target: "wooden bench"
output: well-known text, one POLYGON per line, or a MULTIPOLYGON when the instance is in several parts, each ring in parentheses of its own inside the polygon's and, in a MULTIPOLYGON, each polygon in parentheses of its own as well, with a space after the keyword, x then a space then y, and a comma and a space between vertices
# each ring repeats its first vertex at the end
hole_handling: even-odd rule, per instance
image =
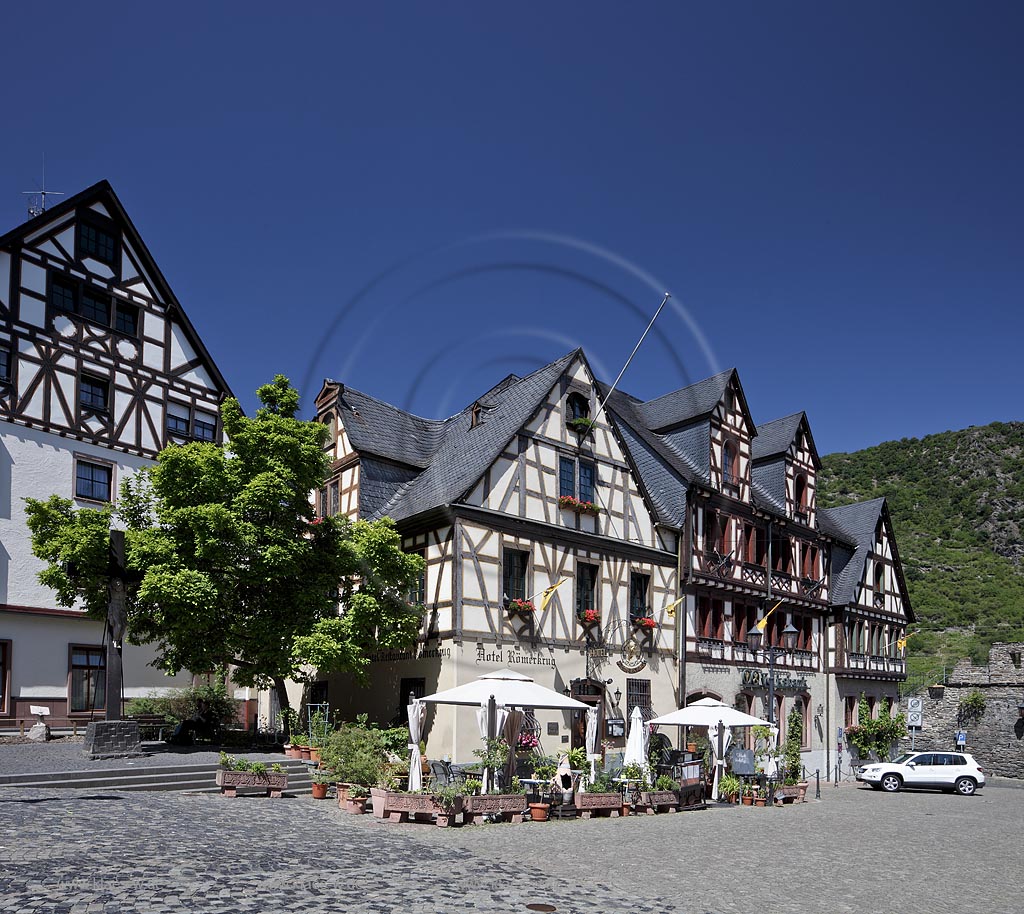
POLYGON ((140 738, 146 739, 146 735, 152 736, 155 732, 157 740, 164 740, 164 730, 170 727, 170 723, 164 715, 150 713, 131 716, 125 719, 134 720, 139 724, 140 738))

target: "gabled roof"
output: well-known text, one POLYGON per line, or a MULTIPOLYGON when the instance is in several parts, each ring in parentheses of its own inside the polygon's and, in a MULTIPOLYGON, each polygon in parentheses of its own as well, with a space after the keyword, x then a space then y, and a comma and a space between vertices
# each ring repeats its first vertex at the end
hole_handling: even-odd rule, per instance
POLYGON ((375 455, 409 466, 424 469, 429 465, 431 458, 441 445, 445 434, 445 421, 421 418, 352 388, 338 385, 337 405, 343 426, 353 447, 362 453, 375 455))
POLYGON ((775 456, 788 453, 802 426, 812 454, 815 467, 820 468, 821 464, 805 413, 801 411, 757 426, 757 434, 751 443, 752 460, 756 462, 775 456))
POLYGON ((886 524, 899 588, 908 620, 913 621, 914 617, 902 573, 885 498, 884 497, 828 509, 818 509, 817 513, 819 528, 825 533, 850 546, 846 549, 834 549, 830 601, 834 605, 846 605, 856 601, 858 586, 863 579, 868 557, 874 546, 876 530, 880 519, 886 524))
POLYGON ((174 293, 127 212, 108 181, 102 180, 95 184, 49 208, 39 215, 15 227, 0 237, 0 249, 19 243, 26 237, 80 208, 96 202, 104 204, 110 213, 113 220, 121 225, 133 248, 164 299, 173 317, 182 327, 192 347, 202 358, 215 384, 229 396, 233 396, 229 386, 174 293))
POLYGON ((471 489, 519 431, 537 411, 558 379, 575 358, 582 355, 581 350, 576 350, 522 378, 508 377, 478 401, 484 408, 482 419, 474 428, 471 424, 471 407, 444 421, 442 433, 425 469, 414 479, 399 488, 393 497, 377 511, 376 516, 386 515, 399 520, 460 499, 471 489))
POLYGON ((659 431, 685 424, 710 414, 721 400, 729 384, 736 378, 741 407, 752 431, 754 424, 734 367, 691 385, 639 404, 639 410, 648 429, 659 431))

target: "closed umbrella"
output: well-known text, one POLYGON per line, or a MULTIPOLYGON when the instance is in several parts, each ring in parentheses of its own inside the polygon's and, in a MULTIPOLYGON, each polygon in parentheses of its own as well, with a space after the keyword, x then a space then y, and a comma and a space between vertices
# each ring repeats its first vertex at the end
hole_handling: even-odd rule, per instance
POLYGON ((592 707, 587 710, 586 725, 586 747, 591 765, 591 782, 596 778, 596 760, 600 757, 598 745, 598 712, 596 708, 592 707))
POLYGON ((639 706, 635 706, 630 717, 630 725, 623 762, 624 766, 632 764, 639 764, 646 771, 648 767, 648 751, 649 729, 643 718, 643 714, 639 706))
POLYGON ((709 729, 709 740, 715 759, 715 770, 711 796, 713 800, 718 800, 719 780, 724 764, 725 755, 731 742, 731 730, 723 724, 719 723, 709 729))
POLYGON ((415 699, 408 707, 410 760, 409 764, 408 789, 411 792, 420 790, 422 786, 422 760, 419 745, 421 739, 426 710, 425 704, 415 699))

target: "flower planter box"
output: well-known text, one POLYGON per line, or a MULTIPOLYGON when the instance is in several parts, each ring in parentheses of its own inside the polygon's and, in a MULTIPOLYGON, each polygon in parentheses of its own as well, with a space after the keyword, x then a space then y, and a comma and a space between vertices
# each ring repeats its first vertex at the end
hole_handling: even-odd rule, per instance
POLYGON ((408 822, 410 817, 416 821, 428 821, 436 816, 437 827, 446 827, 453 824, 454 816, 463 810, 464 797, 458 797, 453 807, 447 810, 437 804, 429 794, 407 793, 376 788, 370 788, 373 799, 373 813, 376 818, 386 818, 390 821, 401 823, 408 822))
POLYGON ((642 791, 640 795, 640 801, 637 807, 637 812, 645 811, 648 815, 660 812, 676 812, 681 802, 676 791, 642 791))
POLYGON ((463 823, 469 825, 474 823, 476 817, 487 815, 499 816, 504 820, 518 824, 522 822, 526 805, 526 800, 523 794, 471 796, 464 797, 463 810, 463 823))
POLYGON ((589 793, 577 792, 574 804, 580 814, 581 818, 588 819, 595 815, 617 817, 621 814, 622 806, 622 796, 619 792, 609 793, 589 793))
POLYGON ((287 785, 288 776, 287 772, 268 772, 264 774, 256 774, 248 772, 218 769, 216 773, 216 785, 221 788, 221 794, 230 797, 236 797, 238 787, 265 789, 270 798, 279 798, 287 785))

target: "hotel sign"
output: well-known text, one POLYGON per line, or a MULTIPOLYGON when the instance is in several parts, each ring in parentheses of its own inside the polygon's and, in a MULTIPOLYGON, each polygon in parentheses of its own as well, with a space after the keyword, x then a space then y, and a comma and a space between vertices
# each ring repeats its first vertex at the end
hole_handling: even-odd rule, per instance
MULTIPOLYGON (((741 682, 743 686, 756 689, 767 689, 769 685, 769 674, 763 671, 747 669, 741 672, 741 682)), ((782 691, 790 690, 795 691, 804 691, 808 690, 807 678, 788 675, 775 677, 774 689, 782 691)))

